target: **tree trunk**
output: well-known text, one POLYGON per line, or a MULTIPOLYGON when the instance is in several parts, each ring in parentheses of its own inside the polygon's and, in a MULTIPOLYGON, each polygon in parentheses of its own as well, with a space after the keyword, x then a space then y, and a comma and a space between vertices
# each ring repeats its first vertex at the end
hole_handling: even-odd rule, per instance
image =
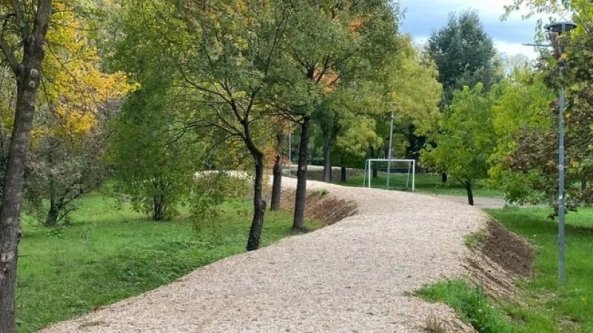
MULTIPOLYGON (((59 213, 59 209, 57 205, 56 198, 56 194, 55 183, 53 175, 51 173, 48 175, 49 181, 49 209, 48 213, 46 217, 45 226, 54 226, 57 224, 59 213)), ((48 166, 53 168, 53 157, 50 151, 47 157, 48 166)))
POLYGON ((157 194, 153 196, 153 210, 152 219, 155 221, 159 221, 163 220, 163 214, 164 216, 163 207, 163 201, 162 196, 161 194, 157 194))
POLYGON ((282 172, 281 155, 277 153, 273 169, 273 180, 271 200, 271 211, 275 211, 280 209, 281 202, 282 188, 282 172))
POLYGON ((263 228, 266 203, 263 197, 263 187, 264 165, 264 157, 262 153, 258 151, 252 151, 252 154, 255 160, 255 169, 254 192, 254 210, 252 222, 250 230, 246 250, 251 251, 258 249, 263 228))
MULTIPOLYGON (((20 224, 20 216, 23 187, 23 178, 30 133, 35 111, 35 103, 41 75, 41 66, 44 56, 45 37, 47 32, 52 5, 51 0, 39 0, 36 15, 34 22, 29 22, 34 29, 24 35, 20 41, 22 45, 22 63, 18 62, 15 52, 7 46, 4 36, 0 36, 0 47, 8 64, 14 73, 17 81, 17 98, 14 117, 14 122, 4 178, 4 184, 0 206, 0 333, 16 333, 15 300, 16 275, 18 252, 18 243, 21 235, 20 224)), ((21 26, 22 31, 26 30, 21 26)), ((21 24, 27 22, 17 22, 21 24)))
POLYGON ((332 146, 330 141, 329 140, 325 140, 329 142, 324 142, 323 149, 323 156, 324 154, 323 162, 323 166, 322 181, 330 183, 332 179, 331 168, 332 168, 331 157, 332 146))
POLYGON ((292 229, 296 231, 300 231, 304 230, 304 216, 306 200, 307 165, 309 136, 310 118, 309 116, 305 116, 301 125, 301 136, 299 146, 299 154, 297 174, 297 186, 295 200, 295 204, 293 225, 292 229))
MULTIPOLYGON (((378 169, 376 167, 372 167, 372 178, 378 178, 378 169)), ((371 145, 370 150, 370 156, 371 158, 375 158, 375 150, 371 145)))
POLYGON ((473 195, 472 186, 471 182, 466 181, 464 184, 465 189, 466 189, 468 201, 468 204, 473 206, 474 204, 474 199, 473 195))
POLYGON ((448 177, 447 173, 443 173, 445 172, 441 173, 441 179, 442 183, 446 183, 448 181, 448 177))
MULTIPOLYGON (((38 73, 35 78, 29 74, 20 79, 18 83, 17 99, 15 117, 10 145, 0 212, 0 332, 16 332, 15 311, 15 291, 18 250, 18 244, 21 232, 20 227, 20 216, 23 186, 23 178, 29 141, 29 136, 35 111, 36 89, 39 83, 38 73)), ((32 72, 33 68, 27 66, 25 71, 32 72)))
POLYGON ((583 191, 587 189, 587 180, 583 180, 582 182, 581 180, 581 190, 583 190, 583 191))
POLYGON ((347 170, 344 164, 345 164, 344 160, 344 156, 342 154, 341 159, 340 171, 341 171, 340 177, 340 181, 342 182, 346 182, 347 180, 347 170))
POLYGON ((57 224, 59 215, 59 209, 56 202, 56 196, 54 183, 53 178, 50 178, 49 195, 49 205, 50 205, 48 213, 46 219, 45 225, 50 226, 54 226, 57 224))

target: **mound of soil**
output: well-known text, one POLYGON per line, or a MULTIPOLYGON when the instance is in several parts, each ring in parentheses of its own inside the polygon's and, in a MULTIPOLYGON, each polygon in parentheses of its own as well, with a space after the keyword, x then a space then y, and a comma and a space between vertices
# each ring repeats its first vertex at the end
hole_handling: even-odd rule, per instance
POLYGON ((506 229, 503 225, 496 221, 492 220, 487 225, 488 236, 483 242, 481 251, 488 257, 507 271, 520 276, 529 277, 532 275, 532 266, 534 258, 534 251, 531 245, 522 238, 506 229))
MULTIPOLYGON (((315 191, 307 193, 306 202, 305 219, 320 221, 326 225, 331 225, 345 218, 353 215, 357 213, 357 206, 355 202, 334 198, 325 191, 315 191)), ((283 191, 282 196, 281 208, 288 211, 294 211, 295 191, 283 191)))
POLYGON ((468 259, 468 268, 473 274, 472 278, 480 285, 484 288, 484 291, 493 296, 505 296, 512 297, 515 290, 514 283, 521 278, 530 278, 532 275, 532 268, 535 255, 534 250, 528 242, 519 236, 511 232, 498 222, 494 220, 490 220, 487 224, 479 243, 473 250, 472 254, 468 259))

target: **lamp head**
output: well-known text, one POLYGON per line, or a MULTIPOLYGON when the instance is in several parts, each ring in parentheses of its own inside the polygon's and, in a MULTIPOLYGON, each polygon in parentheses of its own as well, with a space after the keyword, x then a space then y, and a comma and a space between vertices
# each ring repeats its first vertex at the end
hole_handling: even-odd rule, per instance
POLYGON ((575 23, 571 22, 556 22, 558 23, 553 23, 549 24, 544 27, 547 32, 561 34, 565 32, 568 32, 576 28, 577 26, 575 23))
POLYGON ((558 22, 549 24, 544 27, 548 33, 548 36, 554 49, 555 54, 558 59, 562 59, 562 56, 564 52, 565 47, 563 39, 562 34, 570 31, 576 28, 578 26, 572 22, 558 22))

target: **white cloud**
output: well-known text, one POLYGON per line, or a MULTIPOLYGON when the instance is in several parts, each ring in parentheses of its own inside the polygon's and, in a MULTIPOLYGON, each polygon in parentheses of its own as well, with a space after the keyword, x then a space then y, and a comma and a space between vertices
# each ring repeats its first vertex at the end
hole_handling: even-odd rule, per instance
POLYGON ((537 53, 532 47, 520 45, 524 43, 533 43, 536 31, 537 20, 541 19, 546 23, 545 15, 534 16, 526 20, 522 16, 527 14, 527 10, 513 12, 505 21, 501 21, 501 17, 504 13, 504 6, 512 4, 513 0, 400 0, 402 7, 407 9, 403 22, 402 31, 412 34, 417 43, 422 44, 432 32, 436 31, 446 25, 449 13, 472 9, 477 10, 481 21, 488 35, 493 39, 495 46, 500 53, 510 55, 522 54, 531 59, 536 59, 537 53))
POLYGON ((526 56, 531 60, 533 60, 537 58, 538 53, 533 46, 526 46, 519 43, 508 42, 501 40, 494 40, 494 45, 498 52, 504 55, 511 56, 519 54, 522 54, 526 56))

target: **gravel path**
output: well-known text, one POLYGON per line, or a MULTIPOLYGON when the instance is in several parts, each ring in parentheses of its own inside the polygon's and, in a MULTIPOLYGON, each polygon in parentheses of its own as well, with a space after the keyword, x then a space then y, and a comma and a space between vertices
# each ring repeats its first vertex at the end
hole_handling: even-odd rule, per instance
MULTIPOLYGON (((493 197, 474 197, 474 204, 476 208, 485 209, 489 209, 504 208, 506 203, 503 198, 493 197)), ((468 204, 467 198, 466 196, 446 195, 433 195, 439 198, 455 202, 466 205, 468 204)))
MULTIPOLYGON (((201 268, 166 286, 100 309, 81 318, 57 324, 43 331, 48 332, 424 332, 428 317, 436 317, 459 325, 454 332, 473 331, 459 323, 446 306, 421 301, 409 293, 428 283, 466 273, 462 266, 467 250, 463 244, 464 235, 478 230, 488 218, 479 209, 434 197, 412 193, 345 187, 310 181, 309 190, 325 188, 334 196, 355 201, 359 205, 358 214, 333 225, 305 235, 287 238, 260 250, 231 257, 201 268)), ((286 187, 295 187, 295 179, 284 178, 286 187)))

